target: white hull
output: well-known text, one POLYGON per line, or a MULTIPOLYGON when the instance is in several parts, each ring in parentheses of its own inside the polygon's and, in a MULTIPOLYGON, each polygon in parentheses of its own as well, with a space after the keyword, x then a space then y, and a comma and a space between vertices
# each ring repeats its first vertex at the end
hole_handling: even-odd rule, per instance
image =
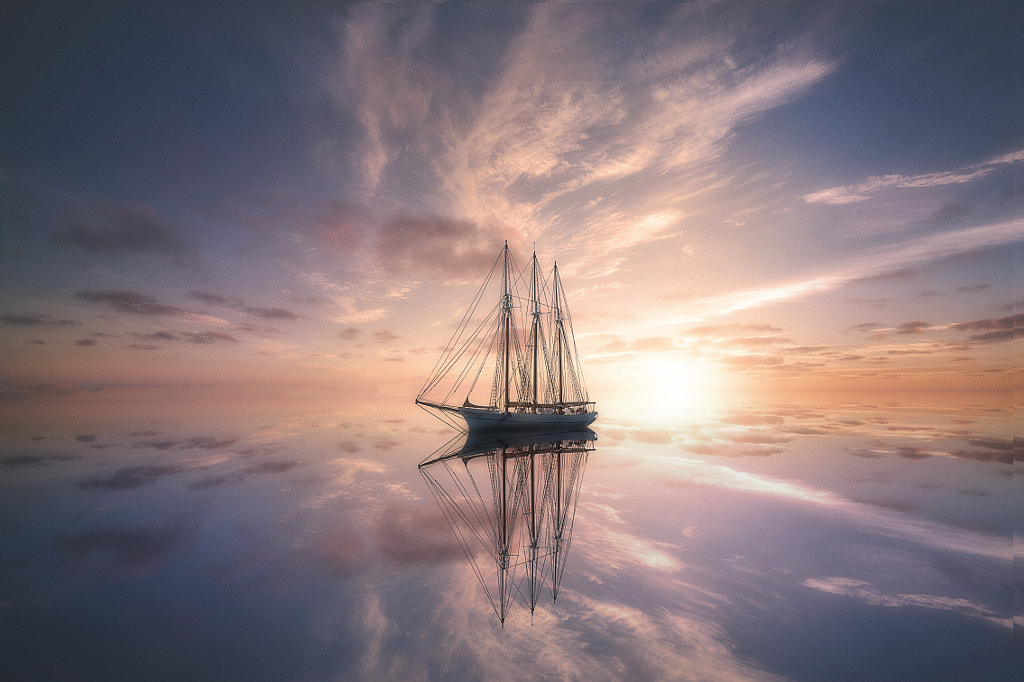
POLYGON ((546 414, 506 412, 485 409, 466 407, 459 407, 458 411, 466 421, 469 430, 492 429, 511 429, 534 430, 551 428, 558 430, 573 430, 585 428, 591 424, 597 417, 597 411, 574 414, 546 414))

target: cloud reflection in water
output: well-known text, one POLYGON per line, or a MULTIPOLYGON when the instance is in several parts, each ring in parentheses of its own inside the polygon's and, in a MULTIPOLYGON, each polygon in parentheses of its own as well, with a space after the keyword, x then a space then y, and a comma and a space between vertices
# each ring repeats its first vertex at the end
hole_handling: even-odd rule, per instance
POLYGON ((691 422, 644 424, 613 409, 603 411, 597 443, 575 496, 575 520, 557 602, 510 613, 503 629, 415 465, 442 437, 410 416, 381 423, 324 410, 182 419, 161 409, 126 420, 64 417, 45 427, 12 423, 3 432, 0 527, 5 549, 0 565, 0 634, 10 645, 4 666, 14 677, 152 677, 156 667, 167 677, 271 677, 277 679, 506 679, 511 672, 539 679, 905 679, 1006 678, 1011 668, 1013 491, 1009 410, 997 401, 958 406, 774 401, 729 406, 691 422))

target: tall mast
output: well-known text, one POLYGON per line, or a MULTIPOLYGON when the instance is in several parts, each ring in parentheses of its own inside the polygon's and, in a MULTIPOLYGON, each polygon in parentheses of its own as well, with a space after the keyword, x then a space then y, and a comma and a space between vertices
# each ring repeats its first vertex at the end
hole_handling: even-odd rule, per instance
POLYGON ((564 401, 563 388, 562 343, 562 337, 564 333, 560 305, 560 282, 557 267, 557 262, 555 262, 553 272, 554 299, 555 307, 554 312, 556 323, 556 346, 557 368, 557 403, 561 405, 564 401))
POLYGON ((532 399, 534 412, 538 412, 538 356, 539 334, 539 316, 540 318, 537 272, 537 259, 535 250, 534 249, 532 267, 532 304, 533 308, 532 333, 533 344, 532 363, 532 399))
POLYGON ((511 311, 511 297, 509 287, 509 253, 506 239, 504 250, 503 281, 502 287, 503 291, 503 303, 504 309, 503 313, 504 333, 503 361, 504 365, 503 380, 504 404, 504 410, 509 412, 510 392, 510 379, 509 375, 510 365, 510 333, 511 311))

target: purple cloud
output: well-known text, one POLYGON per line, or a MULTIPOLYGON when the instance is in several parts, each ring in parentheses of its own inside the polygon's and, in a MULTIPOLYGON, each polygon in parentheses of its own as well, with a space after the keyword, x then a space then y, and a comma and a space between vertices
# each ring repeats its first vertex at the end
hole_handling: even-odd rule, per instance
POLYGON ((237 343, 237 339, 227 333, 210 331, 198 332, 190 332, 186 331, 180 333, 187 342, 195 344, 211 344, 221 342, 237 343))
POLYGON ((0 317, 0 321, 6 324, 20 326, 68 326, 79 325, 80 323, 72 320, 62 319, 56 319, 44 314, 7 314, 0 317))
POLYGON ((956 331, 976 331, 985 333, 971 335, 968 340, 983 343, 1009 341, 1015 337, 1015 330, 1020 330, 1024 325, 1024 313, 1011 316, 995 319, 984 319, 963 323, 952 324, 950 328, 956 331))
POLYGON ((100 489, 119 491, 133 490, 145 486, 155 484, 160 477, 179 474, 194 467, 182 465, 150 465, 124 468, 104 477, 88 479, 79 482, 76 487, 83 490, 100 489))
POLYGON ((241 297, 220 294, 213 292, 194 290, 187 293, 189 297, 209 304, 229 307, 237 311, 249 316, 278 320, 291 320, 300 319, 297 314, 285 308, 275 307, 248 306, 241 297))
POLYGON ((90 530, 75 534, 58 536, 53 542, 57 547, 67 551, 77 560, 83 560, 96 554, 108 559, 108 568, 116 571, 147 571, 154 568, 192 535, 198 529, 195 521, 177 520, 163 525, 146 527, 118 527, 90 530))
POLYGON ((76 292, 76 299, 107 304, 119 311, 139 315, 166 316, 179 316, 187 314, 186 310, 178 307, 159 303, 155 297, 137 292, 128 290, 86 291, 76 292))
POLYGON ((171 262, 178 265, 197 262, 198 252, 180 235, 181 231, 150 207, 142 204, 122 204, 109 202, 100 204, 79 206, 65 213, 64 220, 66 227, 55 235, 58 242, 98 253, 123 254, 154 254, 164 256, 171 262))
POLYGON ((917 334, 933 326, 929 323, 918 320, 914 321, 900 324, 896 329, 896 333, 901 335, 912 334, 917 334))
POLYGON ((445 278, 475 276, 489 268, 505 239, 518 244, 520 234, 510 228, 498 228, 485 227, 472 222, 435 215, 418 215, 402 214, 385 223, 379 228, 375 250, 378 261, 388 270, 405 274, 424 275, 445 278))

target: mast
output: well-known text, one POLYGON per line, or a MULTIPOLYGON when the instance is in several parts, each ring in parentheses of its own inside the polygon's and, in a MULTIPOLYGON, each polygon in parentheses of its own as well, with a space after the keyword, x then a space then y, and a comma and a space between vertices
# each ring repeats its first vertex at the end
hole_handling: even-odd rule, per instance
POLYGON ((531 614, 531 619, 537 603, 538 597, 537 583, 538 573, 537 561, 538 557, 538 537, 536 499, 535 464, 535 451, 531 447, 529 457, 529 505, 530 525, 529 529, 530 541, 527 571, 529 583, 529 603, 531 614))
POLYGON ((503 378, 504 406, 505 412, 509 411, 510 393, 510 379, 509 375, 510 365, 510 335, 511 313, 511 295, 509 289, 509 251, 506 239, 504 249, 503 283, 502 287, 504 308, 503 312, 504 334, 503 360, 504 366, 503 378))
POLYGON ((532 315, 532 337, 533 341, 532 364, 532 395, 533 411, 538 413, 538 357, 539 335, 539 319, 540 315, 539 306, 539 299, 537 275, 537 259, 535 250, 534 250, 532 262, 532 304, 533 308, 532 315))
POLYGON ((560 406, 564 403, 563 384, 562 349, 562 337, 564 333, 560 305, 560 282, 557 267, 557 262, 555 262, 553 271, 554 301, 555 307, 554 312, 556 323, 556 346, 557 368, 557 402, 560 406))
POLYGON ((499 548, 498 577, 499 607, 499 617, 503 626, 507 608, 506 597, 506 583, 509 566, 509 549, 506 489, 507 481, 507 461, 505 449, 499 451, 501 469, 500 483, 501 489, 500 493, 499 548))
POLYGON ((562 460, 561 447, 554 454, 556 469, 554 512, 553 517, 554 529, 553 552, 554 556, 552 562, 552 590, 553 600, 557 600, 559 581, 558 567, 562 538, 562 524, 563 516, 561 511, 562 499, 562 460))

